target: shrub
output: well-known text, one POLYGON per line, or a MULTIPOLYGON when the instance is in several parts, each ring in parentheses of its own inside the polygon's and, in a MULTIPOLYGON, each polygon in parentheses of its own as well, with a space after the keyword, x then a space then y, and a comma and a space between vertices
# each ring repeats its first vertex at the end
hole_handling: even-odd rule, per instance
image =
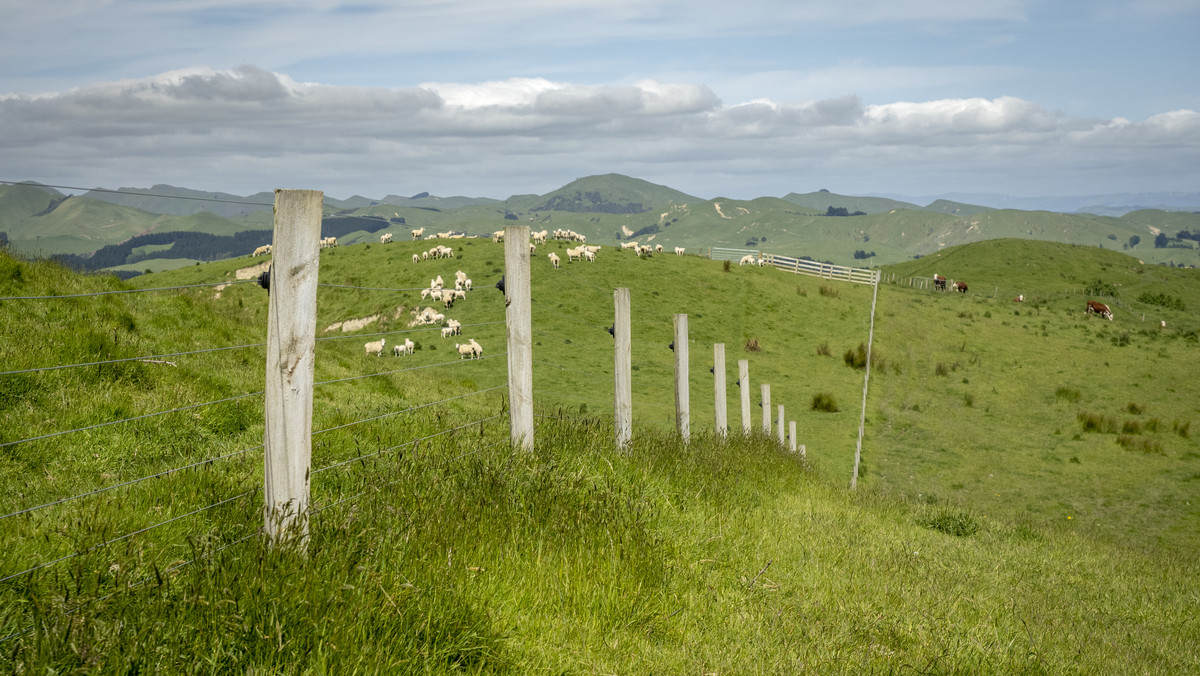
POLYGON ((1115 284, 1105 282, 1102 280, 1098 279, 1089 283, 1085 288, 1086 295, 1117 297, 1117 291, 1115 284))
POLYGON ((1121 429, 1122 433, 1126 435, 1137 435, 1142 433, 1142 427, 1139 422, 1130 420, 1123 423, 1121 429))
POLYGON ((832 356, 832 352, 830 347, 827 341, 824 341, 816 347, 816 354, 822 356, 832 356))
POLYGON ((831 412, 837 412, 839 409, 835 398, 831 394, 825 393, 817 393, 812 397, 811 409, 816 411, 831 412))
POLYGON ((1183 311, 1186 309, 1182 298, 1174 296, 1169 296, 1163 293, 1153 294, 1147 291, 1139 295, 1137 299, 1140 302, 1163 307, 1169 309, 1183 311))
POLYGON ((857 349, 848 349, 844 354, 844 363, 855 368, 865 368, 867 359, 865 344, 860 343, 857 349))
POLYGON ((745 346, 745 351, 757 353, 761 351, 761 348, 757 339, 750 339, 746 341, 745 346))
POLYGON ((731 261, 727 260, 726 259, 723 263, 723 269, 726 273, 731 271, 731 261))

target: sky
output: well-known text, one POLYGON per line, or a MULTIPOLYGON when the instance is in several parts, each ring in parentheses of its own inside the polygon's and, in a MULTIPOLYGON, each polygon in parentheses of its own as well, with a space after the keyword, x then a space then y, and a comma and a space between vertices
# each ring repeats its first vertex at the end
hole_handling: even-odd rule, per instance
POLYGON ((580 177, 619 172, 704 198, 747 199, 826 189, 836 193, 932 196, 953 193, 996 193, 1023 197, 1200 190, 1200 0, 741 0, 407 0, 403 2, 308 0, 0 0, 0 179, 91 188, 175 186, 245 195, 278 188, 322 190, 331 197, 406 195, 494 197, 550 192, 580 177))

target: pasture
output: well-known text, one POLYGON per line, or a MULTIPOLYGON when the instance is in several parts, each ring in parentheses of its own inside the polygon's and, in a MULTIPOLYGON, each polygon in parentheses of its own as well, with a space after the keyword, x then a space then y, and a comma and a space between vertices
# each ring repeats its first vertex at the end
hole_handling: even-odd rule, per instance
POLYGON ((1186 316, 1200 301, 1194 270, 1126 269, 1098 249, 1056 267, 1057 251, 961 248, 896 267, 898 276, 938 273, 972 282, 966 296, 882 285, 859 491, 848 493, 864 372, 845 360, 867 336, 871 288, 674 255, 643 260, 605 246, 598 261, 551 269, 545 254, 567 244, 540 246, 533 262, 535 452, 515 455, 507 448, 504 394, 502 248, 487 241, 459 240, 455 259, 411 263, 424 242, 359 245, 323 251, 318 310, 317 387, 314 413, 312 542, 307 558, 270 550, 253 534, 261 522, 262 367, 267 294, 254 283, 189 288, 230 279, 249 257, 147 275, 125 285, 103 278, 81 278, 49 265, 0 258, 0 296, 37 296, 138 288, 190 287, 171 291, 0 303, 5 363, 0 424, 5 514, 102 489, 110 490, 2 520, 3 661, 14 670, 376 672, 477 673, 582 672, 852 673, 907 670, 1013 673, 1180 672, 1200 668, 1191 620, 1198 597, 1196 553, 1195 325, 1186 316), (749 358, 754 402, 762 381, 798 424, 808 459, 791 456, 757 433, 722 444, 712 440, 712 342, 726 343, 731 427, 740 431, 735 361, 749 358), (632 289, 635 443, 626 455, 612 450, 612 289, 632 289), (461 360, 435 327, 409 326, 420 288, 459 269, 471 275, 476 289, 447 313, 484 346, 484 360, 461 360), (672 434, 672 316, 689 314, 693 442, 685 448, 672 434), (1120 283, 1115 322, 1083 317, 1081 296, 1066 296, 1074 277, 1120 283), (1131 324, 1142 291, 1181 296, 1164 332, 1153 322, 1131 324), (418 344, 411 357, 367 357, 362 344, 381 337, 418 344), (1038 269, 1004 292, 1016 260, 1038 269), (128 357, 130 361, 15 374, 49 364, 84 364, 128 357), (91 426, 176 408, 180 411, 119 425, 91 426), (327 327, 376 316, 355 332, 327 327), (12 575, 61 555, 72 557, 21 576, 12 575), (166 471, 170 474, 123 487, 119 483, 166 471))

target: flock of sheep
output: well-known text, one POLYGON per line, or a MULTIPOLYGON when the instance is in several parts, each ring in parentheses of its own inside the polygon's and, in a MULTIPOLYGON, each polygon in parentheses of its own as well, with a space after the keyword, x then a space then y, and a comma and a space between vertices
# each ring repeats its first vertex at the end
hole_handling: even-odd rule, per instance
MULTIPOLYGON (((458 270, 455 274, 454 288, 447 288, 441 274, 431 280, 429 288, 421 289, 421 299, 441 300, 447 310, 456 300, 465 299, 466 293, 472 289, 472 281, 463 270, 458 270)), ((441 338, 447 338, 461 334, 461 323, 454 319, 448 319, 444 313, 438 312, 432 307, 412 311, 416 316, 411 325, 441 325, 441 338)), ((482 357, 483 348, 473 337, 465 343, 456 343, 455 348, 461 359, 482 357)), ((365 343, 364 347, 366 356, 383 356, 386 343, 385 338, 365 343)), ((393 346, 393 356, 412 355, 416 346, 411 339, 405 339, 404 343, 393 346)), ((414 257, 414 262, 420 261, 414 257)))

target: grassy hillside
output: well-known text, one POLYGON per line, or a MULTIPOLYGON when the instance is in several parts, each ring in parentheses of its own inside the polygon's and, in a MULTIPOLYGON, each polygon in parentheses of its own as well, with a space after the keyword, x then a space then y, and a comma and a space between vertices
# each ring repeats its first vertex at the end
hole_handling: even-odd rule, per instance
POLYGON ((791 203, 819 213, 824 213, 830 207, 847 209, 851 213, 861 211, 867 214, 883 213, 897 209, 920 210, 919 206, 911 203, 885 198, 861 196, 846 196, 833 193, 825 190, 805 194, 793 193, 786 194, 782 199, 791 203))
MULTIPOLYGON (((533 262, 536 447, 532 454, 510 453, 496 386, 504 382, 503 297, 491 286, 504 270, 500 245, 460 239, 454 259, 411 264, 424 242, 346 246, 322 252, 318 305, 317 376, 314 418, 312 540, 307 558, 271 551, 251 535, 261 519, 261 398, 226 399, 261 390, 267 294, 254 283, 54 300, 0 301, 5 373, 0 374, 0 477, 5 513, 208 459, 200 466, 0 521, 2 578, 75 550, 87 553, 0 584, 4 665, 13 671, 314 672, 864 673, 916 670, 970 673, 1184 673, 1200 669, 1192 619, 1198 594, 1195 530, 1197 445, 1189 424, 1194 417, 1196 273, 1143 266, 1116 252, 1015 241, 968 245, 889 269, 897 281, 880 289, 862 482, 848 493, 863 374, 842 358, 867 336, 871 289, 685 257, 641 259, 604 248, 597 262, 551 269, 541 246, 533 262), (711 345, 727 343, 733 427, 738 430, 736 359, 749 359, 753 391, 764 381, 799 425, 804 461, 758 435, 724 444, 711 441, 711 345), (612 287, 632 288, 636 441, 625 455, 610 446, 612 287), (485 360, 462 362, 436 330, 406 326, 420 286, 466 270, 476 289, 450 311, 485 348, 485 360), (690 315, 693 443, 682 448, 671 430, 671 316, 690 315), (1069 286, 1095 278, 1117 289, 1115 321, 1085 318, 1069 286), (932 269, 972 283, 966 296, 919 291, 899 282, 932 269), (410 358, 366 358, 362 345, 384 331, 390 343, 410 336, 420 346, 410 358), (18 444, 13 441, 217 399, 212 406, 18 444), (214 348, 234 349, 58 370, 16 372, 35 367, 214 348), (1138 432, 1085 431, 1077 412, 1141 424, 1138 432), (1132 323, 1142 308, 1162 309, 1167 332, 1132 323), (378 314, 368 327, 345 333, 334 324, 378 314), (833 413, 810 408, 817 393, 838 404, 833 413), (176 517, 177 521, 113 543, 118 536, 176 517), (1164 308, 1158 295, 1178 296, 1184 309, 1164 308)), ((51 265, 15 262, 0 252, 0 298, 131 288, 110 279, 77 277, 51 265)), ((186 267, 133 280, 146 289, 233 280, 244 259, 186 267)))

